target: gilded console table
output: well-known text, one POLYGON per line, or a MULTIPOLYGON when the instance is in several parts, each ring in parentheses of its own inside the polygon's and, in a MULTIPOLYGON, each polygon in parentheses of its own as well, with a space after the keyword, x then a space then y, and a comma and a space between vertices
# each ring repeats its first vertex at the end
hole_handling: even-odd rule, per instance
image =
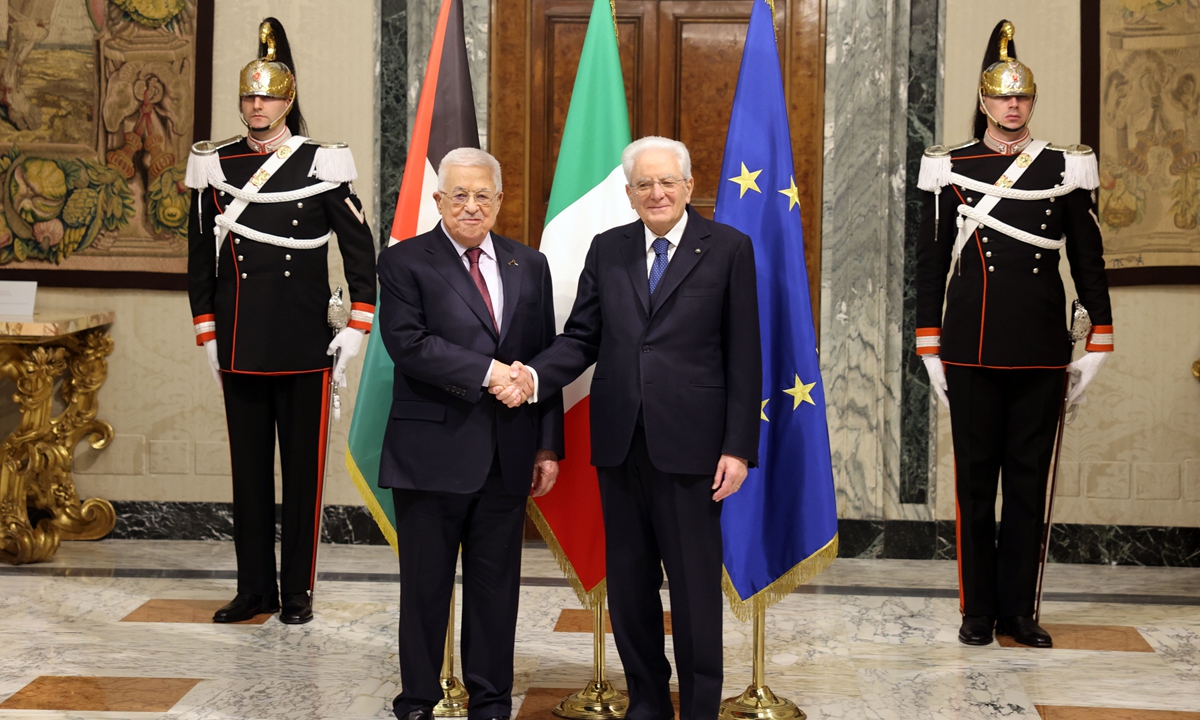
POLYGON ((13 400, 20 409, 20 424, 0 445, 0 560, 11 565, 50 560, 62 539, 100 539, 113 529, 116 517, 110 502, 100 499, 79 500, 71 475, 74 449, 85 437, 93 448, 104 449, 113 438, 113 427, 97 418, 97 394, 107 375, 107 358, 113 351, 113 341, 106 331, 114 318, 115 312, 37 312, 32 320, 0 320, 0 374, 17 384, 13 400), (62 411, 55 415, 54 384, 61 378, 58 395, 62 403, 62 411))

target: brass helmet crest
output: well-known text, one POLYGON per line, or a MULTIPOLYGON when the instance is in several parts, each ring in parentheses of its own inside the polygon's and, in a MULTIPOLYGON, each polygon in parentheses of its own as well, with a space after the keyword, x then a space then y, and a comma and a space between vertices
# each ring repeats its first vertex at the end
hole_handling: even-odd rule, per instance
MULTIPOLYGON (((271 20, 266 20, 261 23, 259 31, 259 46, 263 56, 249 63, 241 71, 239 97, 258 96, 285 99, 289 101, 288 107, 280 117, 271 124, 271 130, 284 122, 295 103, 296 95, 296 82, 294 73, 289 65, 291 49, 286 47, 286 39, 282 39, 283 47, 281 47, 271 20)), ((247 124, 243 116, 242 121, 247 124)))
POLYGON ((1000 26, 997 40, 999 59, 986 67, 982 72, 978 91, 980 108, 990 118, 1000 124, 988 111, 983 102, 983 97, 1001 97, 1024 96, 1032 97, 1036 105, 1037 90, 1033 72, 1030 68, 1015 58, 1015 46, 1012 57, 1009 53, 1009 46, 1014 36, 1014 26, 1007 19, 1000 26))

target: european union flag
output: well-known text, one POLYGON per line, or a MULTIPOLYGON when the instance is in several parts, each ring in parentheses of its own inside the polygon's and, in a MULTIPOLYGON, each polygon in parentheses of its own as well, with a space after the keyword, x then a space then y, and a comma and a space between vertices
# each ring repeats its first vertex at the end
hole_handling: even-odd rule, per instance
POLYGON ((805 262, 801 219, 784 92, 772 14, 766 1, 758 0, 753 6, 732 110, 714 219, 737 228, 752 238, 756 259, 763 365, 760 466, 752 470, 741 491, 724 501, 722 520, 727 592, 735 613, 744 620, 783 597, 827 567, 837 555, 837 518, 825 405, 805 262))

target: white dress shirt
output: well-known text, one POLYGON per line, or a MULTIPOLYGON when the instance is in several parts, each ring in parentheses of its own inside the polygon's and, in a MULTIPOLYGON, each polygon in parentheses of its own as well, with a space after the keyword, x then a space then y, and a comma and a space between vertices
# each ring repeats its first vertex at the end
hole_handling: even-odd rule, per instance
MULTIPOLYGON (((478 247, 482 250, 478 263, 479 269, 487 287, 495 317, 496 326, 498 330, 502 327, 502 322, 504 302, 504 290, 499 274, 499 267, 491 234, 489 233, 478 247)), ((459 243, 451 237, 443 222, 440 226, 442 230, 451 241, 465 269, 469 272, 470 260, 466 257, 466 253, 470 248, 459 243)), ((488 388, 494 359, 488 369, 481 386, 488 388)))
MULTIPOLYGON (((668 248, 667 255, 669 263, 678 247, 687 224, 688 216, 686 211, 676 225, 663 236, 668 242, 668 248)), ((645 232, 647 255, 647 277, 649 277, 656 256, 652 246, 657 237, 646 225, 645 232)))

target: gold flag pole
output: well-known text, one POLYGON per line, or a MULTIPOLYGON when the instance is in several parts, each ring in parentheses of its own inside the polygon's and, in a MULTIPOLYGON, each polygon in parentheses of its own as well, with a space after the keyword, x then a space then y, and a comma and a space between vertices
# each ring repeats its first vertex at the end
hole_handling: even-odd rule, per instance
POLYGON ((564 698, 553 710, 553 715, 574 720, 606 720, 624 717, 628 706, 628 698, 626 694, 613 687, 606 677, 605 664, 605 647, 606 633, 604 607, 606 593, 600 593, 593 605, 594 660, 593 679, 585 688, 564 698))
POLYGON ((441 686, 443 690, 443 699, 437 703, 433 710, 433 714, 438 717, 466 717, 468 713, 467 709, 469 697, 468 692, 459 680, 454 674, 454 656, 455 614, 454 607, 455 589, 452 585, 452 591, 443 662, 441 673, 441 686))
POLYGON ((791 701, 777 696, 765 685, 765 608, 762 604, 756 603, 754 619, 754 650, 752 683, 739 697, 726 699, 721 704, 718 716, 720 720, 804 720, 807 715, 791 701))

